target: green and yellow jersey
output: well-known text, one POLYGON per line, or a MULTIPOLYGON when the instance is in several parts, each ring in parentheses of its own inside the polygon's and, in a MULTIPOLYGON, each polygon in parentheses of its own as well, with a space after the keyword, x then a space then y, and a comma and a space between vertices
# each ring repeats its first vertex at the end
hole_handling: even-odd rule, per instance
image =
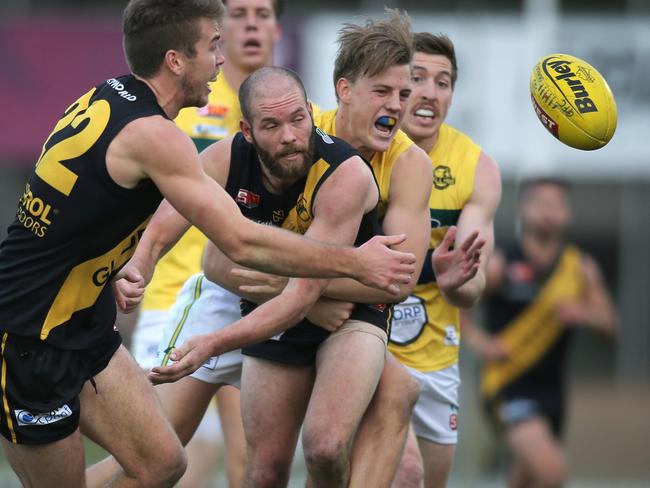
MULTIPOLYGON (((459 310, 445 301, 435 281, 422 282, 422 276, 411 296, 394 308, 389 349, 402 364, 420 371, 429 372, 443 369, 457 363, 460 339, 459 320, 459 310)), ((474 176, 481 150, 468 136, 444 123, 440 129, 438 140, 429 155, 433 168, 433 187, 429 203, 431 219, 431 235, 429 247, 431 251, 441 242, 448 228, 457 224, 460 214, 472 195, 474 184, 474 176)))

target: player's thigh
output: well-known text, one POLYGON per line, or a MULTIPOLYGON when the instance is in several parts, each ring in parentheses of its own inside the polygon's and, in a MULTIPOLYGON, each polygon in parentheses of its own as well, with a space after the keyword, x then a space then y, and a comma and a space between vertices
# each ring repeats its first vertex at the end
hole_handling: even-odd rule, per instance
POLYGON ((154 387, 162 405, 165 414, 184 445, 191 439, 205 413, 212 398, 220 386, 204 382, 189 376, 172 383, 161 384, 154 387))
POLYGON ((286 460, 286 456, 292 456, 308 402, 314 376, 313 367, 282 364, 278 362, 245 356, 243 364, 241 396, 241 410, 248 455, 258 456, 264 453, 269 456, 286 460))
POLYGON ((534 416, 508 426, 506 436, 509 448, 516 462, 521 464, 523 468, 535 477, 544 476, 550 473, 558 473, 557 477, 562 477, 566 468, 564 455, 561 445, 553 433, 549 424, 542 416, 534 416))
POLYGON ((128 473, 156 463, 160 459, 175 462, 184 455, 179 441, 164 413, 156 393, 139 366, 122 345, 120 346, 105 369, 95 376, 96 391, 88 381, 80 394, 81 408, 80 424, 82 432, 111 453, 128 473))
POLYGON ((348 320, 339 331, 344 332, 333 334, 320 346, 316 360, 317 373, 304 427, 306 438, 312 435, 318 436, 320 432, 327 431, 329 435, 350 436, 356 429, 375 391, 385 363, 386 349, 383 332, 375 325, 348 320), (353 325, 350 332, 344 331, 349 324, 353 325))
POLYGON ((455 452, 455 444, 439 444, 423 438, 418 438, 418 443, 423 461, 424 475, 424 484, 425 488, 443 488, 447 486, 447 482, 451 469, 455 452))
POLYGON ((84 450, 79 429, 63 439, 46 444, 36 445, 14 444, 1 437, 0 438, 4 452, 8 461, 23 485, 36 488, 43 487, 85 486, 84 461, 84 450))

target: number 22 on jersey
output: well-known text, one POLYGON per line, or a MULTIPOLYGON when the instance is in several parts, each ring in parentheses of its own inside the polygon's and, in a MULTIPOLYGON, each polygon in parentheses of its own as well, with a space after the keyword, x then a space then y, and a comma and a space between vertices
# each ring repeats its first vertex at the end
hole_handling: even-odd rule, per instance
POLYGON ((36 164, 35 172, 46 183, 65 195, 69 196, 79 176, 63 165, 62 162, 82 156, 95 144, 105 129, 110 118, 110 104, 105 100, 96 100, 91 106, 90 99, 95 91, 95 87, 70 106, 59 121, 43 146, 41 154, 36 164), (55 138, 59 138, 63 136, 60 140, 51 145, 48 144, 55 138))

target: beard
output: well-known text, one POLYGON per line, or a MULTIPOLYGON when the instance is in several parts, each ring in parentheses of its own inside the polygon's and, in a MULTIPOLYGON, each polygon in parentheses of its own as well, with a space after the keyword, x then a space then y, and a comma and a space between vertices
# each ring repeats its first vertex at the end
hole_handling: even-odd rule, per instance
POLYGON ((185 97, 184 107, 202 107, 206 105, 208 101, 205 92, 205 83, 200 83, 194 80, 189 80, 186 74, 181 81, 182 92, 184 93, 185 97))
POLYGON ((266 150, 259 145, 253 133, 251 133, 254 147, 263 166, 274 176, 289 183, 292 183, 306 176, 313 161, 315 150, 315 131, 312 130, 307 147, 301 147, 297 145, 291 145, 274 154, 266 150), (302 156, 294 162, 282 164, 279 160, 283 157, 294 152, 302 156))

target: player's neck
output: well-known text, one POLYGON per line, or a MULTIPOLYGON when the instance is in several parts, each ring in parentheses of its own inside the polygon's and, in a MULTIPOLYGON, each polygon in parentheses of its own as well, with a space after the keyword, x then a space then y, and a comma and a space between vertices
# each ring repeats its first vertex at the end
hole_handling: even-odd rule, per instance
POLYGON ((425 138, 419 139, 411 137, 407 132, 407 134, 412 139, 414 143, 422 149, 428 154, 432 151, 436 144, 439 138, 439 129, 433 135, 425 138))
POLYGON ((154 76, 150 78, 144 78, 134 75, 138 79, 147 85, 151 89, 155 96, 158 104, 170 119, 175 119, 183 105, 184 99, 184 95, 181 89, 171 80, 162 75, 154 76))
POLYGON ((362 139, 356 136, 351 119, 348 115, 345 109, 340 106, 339 107, 336 113, 335 122, 336 136, 342 139, 356 149, 366 161, 370 161, 376 152, 372 149, 364 146, 362 139))

